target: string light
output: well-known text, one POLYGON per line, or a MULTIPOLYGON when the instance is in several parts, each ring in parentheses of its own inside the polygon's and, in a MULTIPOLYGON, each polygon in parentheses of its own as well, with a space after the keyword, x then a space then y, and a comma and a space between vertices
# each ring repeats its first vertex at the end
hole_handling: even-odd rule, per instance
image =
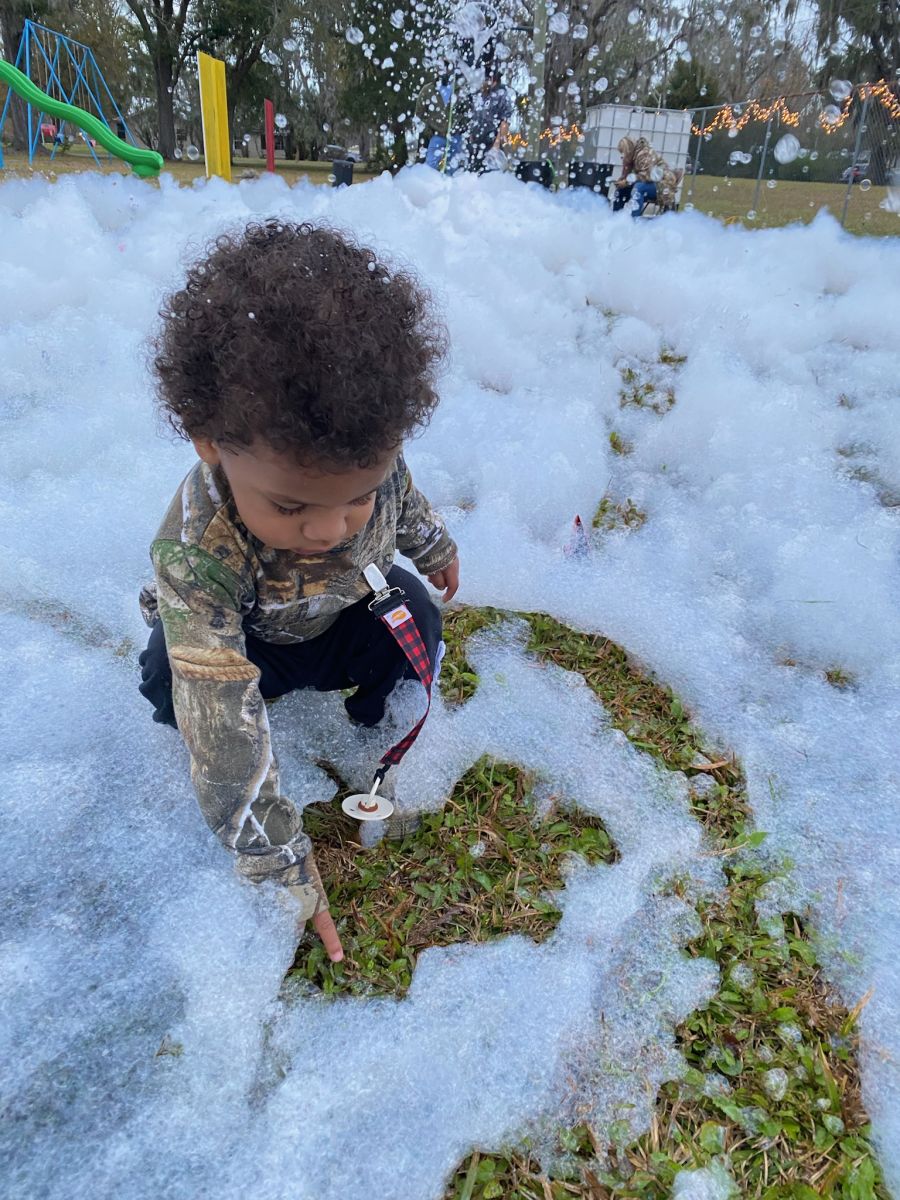
POLYGON ((778 114, 785 125, 795 127, 800 123, 800 113, 791 111, 788 107, 784 97, 780 97, 766 107, 754 100, 748 103, 744 112, 737 116, 730 104, 723 106, 710 123, 699 127, 692 123, 691 130, 696 135, 711 134, 717 130, 727 128, 740 132, 752 121, 767 122, 778 114))
POLYGON ((831 134, 841 128, 848 121, 855 94, 861 100, 872 98, 878 100, 887 111, 891 119, 900 121, 900 102, 892 87, 886 80, 883 79, 874 84, 865 83, 858 85, 856 92, 847 97, 843 102, 839 117, 832 121, 826 119, 824 112, 819 115, 818 123, 826 134, 831 134))
MULTIPOLYGON (((561 143, 579 139, 583 136, 581 128, 575 122, 567 128, 559 127, 555 128, 549 127, 539 134, 540 140, 547 140, 552 148, 561 143)), ((507 145, 513 148, 525 148, 529 145, 527 139, 521 134, 515 133, 506 138, 507 145)))
MULTIPOLYGON (((790 109, 784 97, 779 97, 767 106, 755 100, 749 102, 739 116, 730 104, 723 105, 710 123, 700 126, 692 123, 692 133, 697 136, 713 133, 723 128, 739 132, 752 122, 768 122, 778 115, 786 126, 795 128, 799 125, 801 114, 790 109)), ((874 84, 866 83, 858 85, 854 92, 843 101, 839 117, 832 121, 827 120, 824 111, 818 115, 818 124, 827 135, 841 128, 849 119, 854 97, 863 100, 871 98, 879 101, 893 120, 900 120, 900 99, 889 82, 883 79, 874 84)))

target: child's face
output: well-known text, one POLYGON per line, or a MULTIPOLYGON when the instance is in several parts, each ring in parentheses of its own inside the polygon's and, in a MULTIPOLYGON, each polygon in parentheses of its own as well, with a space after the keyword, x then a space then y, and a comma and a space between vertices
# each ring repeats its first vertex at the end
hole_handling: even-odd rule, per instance
POLYGON ((236 450, 195 438, 194 445, 201 459, 212 466, 219 465, 227 478, 242 522, 252 534, 269 547, 310 556, 322 554, 350 538, 366 525, 374 509, 376 490, 386 477, 394 463, 396 450, 370 468, 350 468, 337 473, 321 472, 312 467, 303 467, 259 441, 252 448, 236 450))

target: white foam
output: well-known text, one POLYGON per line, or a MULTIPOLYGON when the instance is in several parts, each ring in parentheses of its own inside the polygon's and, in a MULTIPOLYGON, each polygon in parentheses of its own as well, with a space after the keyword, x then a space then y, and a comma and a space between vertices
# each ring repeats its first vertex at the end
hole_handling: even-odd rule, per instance
MULTIPOLYGON (((358 1036, 361 1002, 280 1008, 277 985, 291 952, 289 926, 264 896, 239 886, 196 812, 178 736, 149 723, 130 660, 113 656, 123 638, 144 638, 134 597, 148 571, 147 544, 192 455, 156 437, 141 349, 164 290, 178 279, 187 246, 253 215, 325 216, 416 266, 446 308, 454 348, 433 427, 408 452, 417 482, 444 507, 462 547, 462 601, 540 611, 613 638, 676 690, 713 742, 742 759, 756 822, 794 869, 770 905, 809 906, 828 973, 850 1004, 875 989, 861 1016, 864 1093, 889 1186, 900 1187, 900 1003, 898 861, 900 623, 897 619, 900 355, 896 340, 900 253, 894 242, 848 238, 826 217, 807 228, 749 233, 687 214, 660 223, 613 219, 586 197, 554 197, 503 179, 439 178, 422 170, 339 191, 271 180, 181 188, 86 176, 1 186, 0 413, 6 452, 0 486, 0 602, 4 617, 7 841, 11 844, 4 1008, 15 1052, 3 1086, 31 1133, 17 1139, 10 1178, 22 1194, 175 1194, 200 1172, 226 1196, 264 1180, 271 1196, 332 1173, 346 1194, 389 1176, 403 1138, 380 1142, 377 1113, 363 1157, 350 1154, 348 1113, 370 1108, 372 1087, 394 1088, 358 1036), (588 561, 562 555, 575 510, 587 519, 605 492, 646 512, 642 527, 600 536, 588 561), (623 369, 677 397, 668 414, 619 404, 623 369), (269 1044, 278 1046, 289 1074, 272 1082, 269 1044), (657 362, 663 346, 688 357, 684 366, 657 362), (634 448, 625 457, 611 452, 612 430, 634 448), (825 682, 831 668, 851 677, 843 691, 825 682), (165 1036, 184 1053, 154 1057, 165 1036), (252 1127, 260 1153, 245 1153, 252 1127)), ((713 981, 693 976, 677 949, 690 931, 656 894, 667 871, 688 869, 704 888, 714 884, 683 795, 616 736, 582 686, 530 662, 513 641, 484 638, 474 650, 484 685, 468 706, 437 712, 397 781, 420 806, 435 808, 453 781, 482 752, 522 762, 604 819, 622 859, 569 878, 560 929, 541 949, 512 938, 499 946, 425 952, 406 1002, 372 1002, 372 1046, 397 1046, 414 1195, 437 1195, 442 1177, 472 1145, 495 1146, 518 1126, 564 1114, 557 1073, 610 992, 612 964, 667 975, 660 1005, 614 1007, 611 1061, 639 1061, 652 1084, 677 1069, 665 1020, 702 1000, 713 981), (526 993, 522 1048, 497 1024, 484 1061, 500 1064, 491 1104, 477 1102, 487 1070, 458 1054, 445 1124, 430 1154, 413 1107, 441 1103, 429 1079, 447 1079, 445 1059, 526 993), (480 999, 467 1024, 447 1007, 455 977, 480 999), (604 928, 604 954, 591 956, 586 941, 604 928), (525 1066, 540 1073, 533 1091, 520 1087, 525 1066)), ((273 709, 273 726, 292 792, 302 804, 321 797, 325 777, 291 748, 291 724, 314 712, 301 698, 273 709)), ((642 1094, 635 1081, 580 1072, 582 1094, 601 1119, 642 1094)), ((325 701, 319 712, 350 775, 375 748, 341 742, 338 706, 325 701)))

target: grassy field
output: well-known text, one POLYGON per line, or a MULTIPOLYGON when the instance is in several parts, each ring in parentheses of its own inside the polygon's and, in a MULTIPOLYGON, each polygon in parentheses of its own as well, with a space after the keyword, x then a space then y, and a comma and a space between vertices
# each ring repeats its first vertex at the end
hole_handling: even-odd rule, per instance
MULTIPOLYGON (((754 209, 755 179, 729 179, 700 175, 695 182, 692 196, 690 180, 686 183, 682 197, 682 210, 690 203, 697 210, 729 222, 739 222, 749 227, 775 227, 797 222, 809 223, 820 209, 827 208, 840 221, 847 193, 847 185, 838 183, 775 182, 775 187, 768 187, 765 180, 760 190, 758 205, 754 209), (757 215, 751 219, 748 214, 754 211, 757 215)), ((888 211, 879 206, 888 199, 888 188, 874 186, 864 191, 854 184, 850 196, 846 227, 851 233, 875 236, 900 235, 900 213, 888 211)))
MULTIPOLYGON (((83 147, 72 147, 69 151, 52 159, 48 152, 42 152, 30 166, 25 152, 4 151, 4 170, 0 172, 0 183, 9 176, 26 177, 37 174, 52 178, 77 172, 94 170, 107 174, 129 175, 132 171, 126 164, 100 153, 101 167, 83 147)), ((328 162, 294 161, 276 159, 276 173, 283 175, 291 182, 304 178, 315 184, 331 183, 332 164, 328 162)), ((189 185, 196 179, 205 176, 205 165, 202 159, 194 162, 184 159, 165 164, 164 171, 170 174, 182 184, 189 185)), ((233 164, 233 179, 238 182, 245 172, 264 173, 266 165, 264 159, 237 157, 233 164)), ((362 166, 354 165, 354 182, 360 182, 373 177, 362 166)))
MULTIPOLYGON (((845 184, 776 182, 776 187, 762 186, 757 209, 753 208, 755 181, 747 179, 726 179, 700 175, 695 182, 692 195, 690 182, 685 186, 681 208, 689 206, 729 223, 741 223, 750 228, 765 228, 785 225, 797 221, 808 223, 822 207, 827 208, 840 220, 847 191, 845 184)), ((880 205, 887 200, 888 189, 874 186, 863 192, 857 184, 851 192, 846 229, 855 234, 881 236, 900 234, 900 214, 884 210, 880 205)), ((65 154, 50 161, 48 153, 42 154, 31 168, 24 153, 5 152, 5 173, 0 171, 0 184, 4 177, 40 174, 52 178, 82 170, 99 170, 93 159, 82 147, 74 147, 65 154)), ((276 160, 276 171, 292 182, 303 177, 314 184, 331 183, 332 165, 327 162, 301 162, 276 160)), ((182 183, 188 185, 206 173, 203 161, 190 162, 183 159, 166 165, 165 170, 182 183)), ((233 177, 238 182, 245 172, 263 173, 265 160, 237 158, 233 165, 233 177)), ((116 160, 101 159, 103 173, 129 174, 131 169, 116 160)), ((357 164, 354 170, 354 182, 362 182, 373 177, 357 164)))

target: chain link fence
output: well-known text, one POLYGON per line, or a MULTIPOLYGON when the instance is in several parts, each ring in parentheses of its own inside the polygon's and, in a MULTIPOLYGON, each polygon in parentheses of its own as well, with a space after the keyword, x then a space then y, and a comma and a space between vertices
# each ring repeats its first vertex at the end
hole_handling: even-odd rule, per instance
POLYGON ((833 85, 834 94, 813 93, 693 110, 687 174, 682 195, 682 208, 702 211, 725 220, 776 226, 792 220, 808 220, 825 207, 847 228, 858 233, 900 234, 900 86, 882 81, 876 84, 833 85))

